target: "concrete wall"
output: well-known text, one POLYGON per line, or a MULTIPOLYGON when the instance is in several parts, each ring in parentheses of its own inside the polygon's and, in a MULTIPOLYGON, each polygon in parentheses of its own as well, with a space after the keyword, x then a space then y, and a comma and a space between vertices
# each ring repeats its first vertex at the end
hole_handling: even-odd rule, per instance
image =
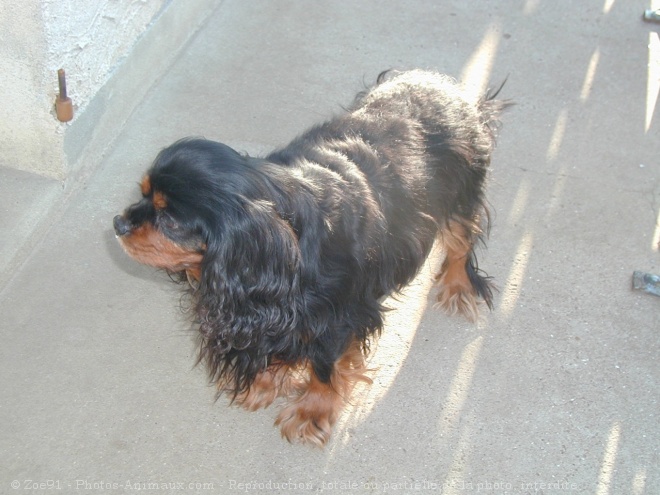
POLYGON ((29 170, 57 177, 62 175, 62 150, 63 130, 51 114, 54 93, 46 75, 48 51, 42 16, 42 2, 38 0, 24 0, 20 2, 0 1, 0 70, 3 96, 0 108, 0 165, 29 170))
POLYGON ((79 110, 83 109, 93 96, 108 80, 112 71, 131 50, 139 38, 162 9, 172 2, 170 0, 41 0, 47 49, 46 74, 51 80, 58 69, 62 67, 67 71, 71 98, 79 104, 79 110))
POLYGON ((98 159, 150 86, 174 59, 182 47, 221 0, 23 0, 0 2, 0 69, 3 100, 0 110, 0 166, 15 168, 62 180, 98 159), (67 88, 74 105, 74 119, 69 123, 61 123, 55 118, 54 103, 57 93, 57 71, 63 67, 67 74, 67 88))

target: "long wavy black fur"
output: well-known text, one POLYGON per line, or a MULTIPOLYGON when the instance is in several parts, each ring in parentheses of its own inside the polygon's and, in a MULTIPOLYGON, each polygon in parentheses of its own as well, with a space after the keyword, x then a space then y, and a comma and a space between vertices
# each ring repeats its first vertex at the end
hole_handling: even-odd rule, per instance
MULTIPOLYGON (((235 394, 248 390, 258 373, 273 363, 311 362, 317 377, 328 383, 334 363, 354 338, 366 346, 383 327, 383 298, 400 290, 413 279, 425 260, 439 231, 455 220, 479 237, 483 231, 475 228, 474 220, 485 212, 484 185, 493 144, 497 116, 507 103, 487 97, 478 102, 466 101, 453 81, 432 72, 383 73, 375 86, 359 95, 346 112, 308 130, 288 145, 259 159, 240 154, 223 144, 201 139, 184 139, 163 150, 148 173, 153 188, 164 193, 168 204, 157 225, 166 236, 180 243, 198 243, 204 251, 200 280, 193 290, 192 299, 200 331, 200 360, 208 365, 210 376, 235 394)), ((479 273, 473 252, 468 273, 477 292, 490 304, 491 294, 489 281, 479 273)))

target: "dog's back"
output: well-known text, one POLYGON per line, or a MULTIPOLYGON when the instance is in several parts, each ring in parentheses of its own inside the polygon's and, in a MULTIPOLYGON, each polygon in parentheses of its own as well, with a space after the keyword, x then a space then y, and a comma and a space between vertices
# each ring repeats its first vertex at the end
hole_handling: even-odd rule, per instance
MULTIPOLYGON (((493 146, 497 115, 506 104, 488 97, 472 100, 452 78, 435 72, 416 70, 404 72, 389 71, 382 73, 373 87, 359 94, 347 112, 310 129, 283 148, 266 157, 267 161, 289 165, 313 164, 328 169, 345 179, 344 192, 362 198, 358 205, 373 204, 379 214, 374 216, 371 208, 354 212, 354 217, 373 222, 368 232, 374 246, 366 246, 364 250, 374 249, 378 251, 377 259, 392 270, 374 270, 381 279, 382 293, 388 293, 408 283, 430 250, 439 230, 447 237, 465 238, 465 244, 472 246, 486 229, 488 215, 485 207, 484 186, 493 146), (455 234, 449 235, 451 225, 455 234)), ((485 282, 475 275, 478 293, 490 304, 490 292, 485 282)), ((476 259, 471 255, 471 273, 477 274, 476 259)))
POLYGON ((468 215, 473 212, 465 195, 477 200, 489 164, 494 144, 494 131, 499 113, 508 104, 486 95, 476 100, 472 99, 455 80, 445 75, 428 71, 414 70, 405 72, 388 71, 381 74, 375 87, 359 95, 352 109, 352 114, 357 117, 367 116, 367 119, 407 121, 420 134, 420 140, 416 144, 426 156, 430 174, 440 179, 439 190, 429 192, 431 198, 445 198, 438 217, 445 218, 449 215, 468 215), (462 183, 468 186, 467 191, 461 191, 462 183), (467 207, 456 211, 459 206, 467 207))

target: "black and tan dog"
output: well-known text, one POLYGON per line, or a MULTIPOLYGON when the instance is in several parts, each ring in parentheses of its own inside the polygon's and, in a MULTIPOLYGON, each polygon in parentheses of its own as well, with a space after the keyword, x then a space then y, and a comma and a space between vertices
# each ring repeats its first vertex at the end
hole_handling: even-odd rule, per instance
POLYGON ((437 239, 443 243, 447 256, 438 275, 439 303, 448 311, 476 318, 479 298, 492 305, 490 282, 478 271, 474 248, 487 227, 484 186, 493 146, 497 115, 507 104, 488 95, 472 102, 451 79, 431 71, 384 72, 374 87, 358 95, 347 112, 305 132, 287 146, 259 159, 241 154, 223 144, 201 139, 184 139, 161 151, 141 183, 142 199, 114 219, 114 228, 124 250, 137 261, 176 273, 188 280, 200 337, 200 361, 205 362, 220 392, 227 392, 248 410, 266 407, 279 396, 288 398, 276 421, 286 439, 324 445, 356 381, 365 379, 365 358, 370 342, 383 327, 384 298, 400 290, 415 277, 437 239))

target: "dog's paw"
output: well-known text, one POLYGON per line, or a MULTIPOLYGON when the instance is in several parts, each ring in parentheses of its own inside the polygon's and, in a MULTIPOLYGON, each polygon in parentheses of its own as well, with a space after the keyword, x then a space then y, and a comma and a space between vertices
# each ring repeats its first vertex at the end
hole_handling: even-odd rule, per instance
POLYGON ((272 404, 279 397, 292 395, 297 390, 302 387, 301 383, 302 379, 296 375, 290 366, 277 364, 258 374, 248 391, 242 392, 235 397, 233 402, 249 411, 254 411, 261 408, 265 408, 272 404))
POLYGON ((471 285, 459 283, 444 283, 441 277, 440 282, 440 287, 437 298, 437 305, 441 307, 444 311, 451 315, 461 314, 473 323, 479 319, 478 300, 475 292, 471 285))
POLYGON ((332 407, 324 407, 320 404, 309 404, 310 401, 300 400, 284 408, 280 413, 275 424, 280 427, 282 436, 292 443, 299 443, 310 444, 319 447, 323 447, 327 444, 332 432, 332 426, 335 420, 332 407))
POLYGON ((261 408, 267 408, 280 395, 278 389, 273 387, 269 388, 252 386, 249 391, 240 394, 234 399, 234 403, 243 408, 249 411, 255 411, 261 408))

